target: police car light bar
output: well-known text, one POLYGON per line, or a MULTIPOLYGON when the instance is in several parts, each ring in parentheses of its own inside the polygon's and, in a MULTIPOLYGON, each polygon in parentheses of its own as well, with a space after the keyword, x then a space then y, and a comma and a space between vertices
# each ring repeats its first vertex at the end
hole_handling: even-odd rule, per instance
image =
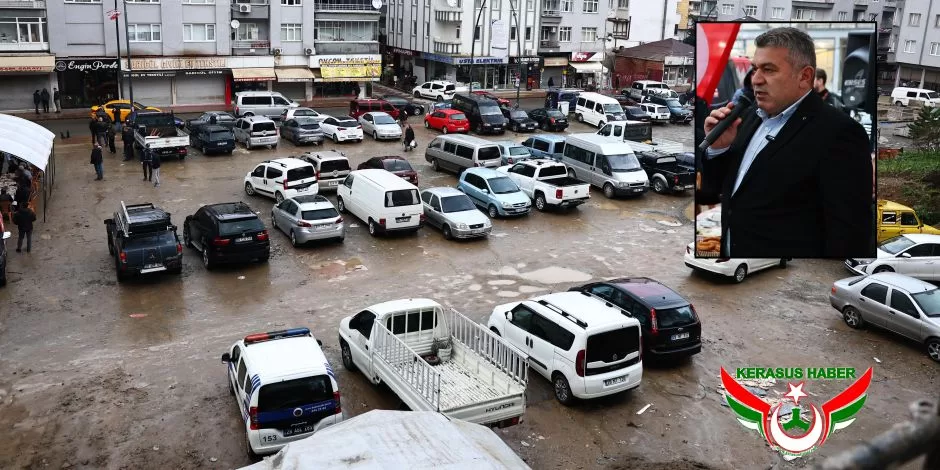
POLYGON ((244 339, 245 346, 256 343, 266 341, 291 337, 310 336, 310 330, 307 328, 293 328, 291 329, 248 335, 244 339))

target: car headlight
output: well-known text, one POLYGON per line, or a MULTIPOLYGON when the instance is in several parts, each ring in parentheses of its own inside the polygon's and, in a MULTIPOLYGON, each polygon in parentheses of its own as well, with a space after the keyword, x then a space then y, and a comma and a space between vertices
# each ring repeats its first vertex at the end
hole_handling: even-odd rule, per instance
POLYGON ((619 181, 615 184, 619 187, 628 187, 629 185, 629 183, 624 181, 619 181))
POLYGON ((460 223, 457 225, 458 229, 467 229, 468 227, 468 225, 464 223, 460 223))
POLYGON ((491 124, 487 123, 486 123, 481 124, 485 127, 491 127, 491 124))
POLYGON ((503 208, 510 208, 512 207, 512 203, 507 202, 503 202, 502 205, 503 208))

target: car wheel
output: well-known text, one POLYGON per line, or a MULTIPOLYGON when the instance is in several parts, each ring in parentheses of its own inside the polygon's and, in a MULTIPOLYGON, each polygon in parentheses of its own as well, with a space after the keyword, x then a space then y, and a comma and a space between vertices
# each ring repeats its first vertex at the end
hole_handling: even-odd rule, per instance
POLYGON ((445 239, 450 240, 453 238, 453 234, 451 229, 448 224, 447 226, 446 223, 442 228, 442 232, 445 239))
POLYGON ((927 353, 930 358, 936 362, 940 362, 940 339, 936 338, 930 338, 926 343, 926 347, 927 353))
POLYGON ((247 112, 243 114, 242 117, 251 117, 255 115, 251 112, 247 112))
POLYGON ((295 234, 293 230, 291 230, 289 235, 290 235, 291 246, 296 247, 298 246, 298 243, 295 234))
POLYGON ((547 125, 544 121, 540 123, 539 126, 541 130, 546 131, 548 130, 548 126, 547 125))
POLYGON ((183 238, 183 242, 184 246, 189 248, 193 248, 192 242, 190 234, 190 231, 187 225, 184 222, 183 238))
POLYGON ((584 123, 584 120, 582 115, 581 114, 577 114, 576 117, 577 121, 581 123, 584 123))
POLYGON ((843 310, 843 318, 845 323, 851 328, 856 329, 860 329, 865 323, 859 311, 855 307, 851 306, 846 306, 843 310))
POLYGON ((497 336, 501 336, 501 335, 498 329, 494 327, 491 327, 490 330, 493 333, 497 336))
POLYGON ((424 126, 427 130, 428 128, 429 130, 430 126, 427 120, 425 120, 424 122, 424 126))
POLYGON ((436 171, 440 171, 440 166, 438 161, 435 157, 431 162, 432 169, 436 171))
POLYGON ((613 185, 610 183, 606 183, 603 188, 604 195, 609 199, 613 199, 615 195, 615 191, 613 185))
POLYGON ((897 106, 903 106, 903 104, 899 99, 897 102, 896 100, 894 104, 897 106))
POLYGON ((259 457, 253 450, 247 436, 249 435, 246 432, 246 451, 247 455, 252 462, 256 461, 260 458, 259 457))
POLYGON ((417 116, 422 114, 422 109, 417 107, 412 109, 412 115, 417 116))
POLYGON ((374 131, 372 136, 375 141, 379 140, 378 137, 377 133, 378 132, 374 131))
POLYGON ((544 211, 546 209, 547 203, 543 194, 540 193, 535 195, 535 204, 536 208, 540 211, 544 211))
POLYGON ((284 201, 284 196, 280 193, 282 192, 277 191, 275 194, 275 200, 277 204, 279 204, 284 201))
POLYGON ((245 184, 245 191, 248 196, 253 196, 255 193, 254 189, 251 183, 247 182, 245 184))
POLYGON ((438 102, 442 102, 444 101, 442 95, 441 97, 440 95, 436 97, 436 101, 438 102))
POLYGON ((119 283, 123 283, 127 278, 127 276, 120 268, 120 262, 118 258, 115 258, 115 268, 116 278, 119 283))
POLYGON ((448 134, 448 130, 446 125, 444 125, 441 130, 443 134, 448 134))
POLYGON ((347 213, 344 201, 341 197, 337 197, 337 206, 338 210, 342 213, 347 213))
POLYGON ((656 192, 661 194, 666 192, 666 188, 665 185, 661 179, 658 178, 653 181, 653 190, 656 192))
POLYGON ((888 272, 893 272, 894 270, 889 266, 884 266, 884 265, 876 268, 873 272, 874 274, 888 272))
POLYGON ((336 134, 333 134, 332 137, 333 142, 336 144, 340 143, 339 142, 338 138, 336 134))
POLYGON ((203 242, 202 259, 203 264, 206 269, 210 270, 214 267, 214 263, 211 258, 209 254, 209 249, 207 243, 203 242))
POLYGON ((563 405, 568 406, 572 405, 574 401, 574 397, 571 390, 568 382, 564 375, 556 372, 552 378, 553 386, 556 399, 563 405))
POLYGON ((482 134, 482 124, 478 124, 476 127, 475 132, 478 134, 482 134))
POLYGON ((784 269, 786 268, 788 262, 787 258, 781 258, 779 264, 778 263, 779 268, 784 269))
POLYGON ((203 145, 200 150, 201 150, 201 152, 204 156, 207 155, 207 149, 205 145, 203 145))
POLYGON ((499 213, 497 207, 494 205, 490 205, 488 208, 488 214, 490 218, 494 219, 498 217, 499 213))
POLYGON ((271 148, 272 150, 276 150, 277 146, 277 144, 275 144, 271 146, 271 148))
POLYGON ((350 348, 347 342, 340 340, 341 351, 341 355, 344 368, 350 371, 355 371, 356 367, 353 361, 350 348))
POLYGON ((416 98, 420 98, 421 96, 419 92, 413 92, 413 96, 416 98))
POLYGON ((742 264, 735 269, 734 273, 733 278, 736 283, 740 283, 744 281, 747 275, 748 270, 746 265, 742 264))
POLYGON ((374 237, 377 236, 378 229, 377 228, 377 224, 370 218, 368 222, 368 226, 369 234, 374 237))

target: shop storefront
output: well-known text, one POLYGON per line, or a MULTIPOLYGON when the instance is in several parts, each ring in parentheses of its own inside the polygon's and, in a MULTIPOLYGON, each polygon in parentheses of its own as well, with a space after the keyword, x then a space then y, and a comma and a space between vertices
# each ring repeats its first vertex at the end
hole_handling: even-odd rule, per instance
POLYGON ((601 85, 603 68, 602 62, 603 58, 603 53, 599 52, 572 52, 570 61, 569 61, 567 86, 583 89, 587 87, 596 87, 601 85))
POLYGON ((524 90, 532 88, 533 89, 546 87, 546 83, 542 83, 542 57, 534 56, 536 57, 524 57, 520 58, 514 57, 509 57, 509 65, 510 79, 509 88, 516 88, 517 81, 521 81, 520 88, 524 90))
MULTIPOLYGON (((262 58, 268 67, 245 67, 249 65, 258 65, 256 60, 248 62, 242 57, 149 57, 131 59, 132 70, 130 74, 133 84, 135 100, 147 105, 164 106, 203 104, 217 104, 229 102, 233 93, 250 89, 268 90, 270 81, 275 80, 273 58, 262 58)), ((126 66, 126 60, 121 61, 126 66)))
POLYGON ((60 95, 61 104, 64 109, 75 108, 86 108, 118 98, 118 77, 119 63, 116 57, 94 58, 77 58, 65 57, 57 59, 54 64, 60 95))
POLYGON ((275 67, 276 80, 273 84, 273 90, 278 92, 291 99, 297 101, 302 101, 309 100, 312 96, 314 75, 310 69, 306 67, 275 67))
POLYGON ((549 56, 547 53, 543 58, 541 70, 541 87, 548 88, 550 84, 556 87, 567 87, 567 71, 569 63, 568 55, 560 56, 549 56))
POLYGON ((348 96, 352 97, 357 89, 362 93, 366 93, 368 84, 379 81, 382 73, 382 57, 378 54, 354 54, 350 55, 323 55, 310 57, 310 67, 314 76, 314 96, 348 96))
MULTIPOLYGON (((486 89, 515 89, 518 65, 514 63, 511 66, 507 57, 476 57, 472 59, 468 57, 458 57, 427 53, 420 54, 425 64, 424 72, 427 80, 436 79, 442 79, 465 83, 475 82, 474 87, 480 87, 486 89), (473 64, 472 71, 470 64, 473 64)), ((420 77, 420 73, 415 73, 420 77)))

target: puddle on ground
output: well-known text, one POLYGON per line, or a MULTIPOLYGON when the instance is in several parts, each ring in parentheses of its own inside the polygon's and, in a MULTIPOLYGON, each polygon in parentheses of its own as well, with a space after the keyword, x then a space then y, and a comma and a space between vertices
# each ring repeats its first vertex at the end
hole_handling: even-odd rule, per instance
POLYGON ((480 291, 482 288, 483 287, 479 284, 472 284, 466 288, 470 291, 480 291))
POLYGON ((567 268, 553 266, 534 271, 519 274, 519 276, 527 280, 547 284, 553 284, 573 282, 585 282, 590 280, 592 276, 586 273, 567 268))
POLYGON ((356 257, 345 260, 335 260, 311 266, 311 269, 319 276, 329 278, 340 278, 345 279, 345 274, 355 271, 364 271, 369 269, 356 257))
POLYGON ((524 285, 520 286, 519 285, 519 290, 521 293, 528 294, 543 291, 547 289, 543 287, 524 285))
POLYGON ((511 291, 499 291, 495 294, 500 297, 510 298, 514 297, 518 297, 520 294, 519 292, 511 291))
POLYGON ((507 285, 512 285, 516 283, 516 281, 514 280, 491 280, 493 281, 488 281, 488 284, 492 286, 507 285))

